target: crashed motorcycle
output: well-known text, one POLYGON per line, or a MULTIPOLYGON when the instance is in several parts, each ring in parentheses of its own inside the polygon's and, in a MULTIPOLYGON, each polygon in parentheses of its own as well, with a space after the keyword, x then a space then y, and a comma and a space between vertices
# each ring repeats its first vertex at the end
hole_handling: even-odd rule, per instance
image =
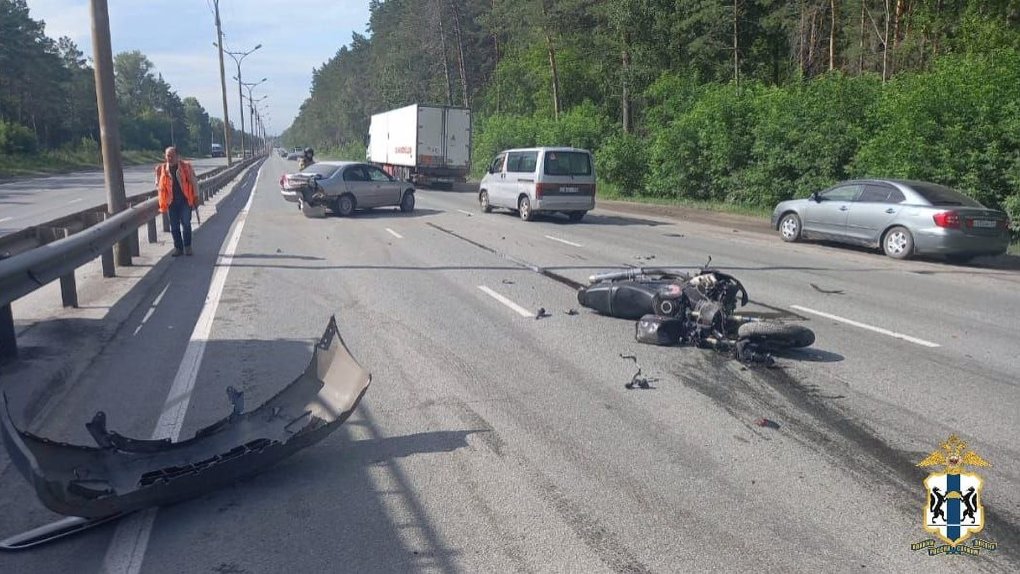
POLYGON ((580 289, 577 296, 580 304, 597 312, 614 317, 635 320, 635 337, 638 342, 659 345, 688 345, 730 352, 742 362, 772 364, 772 352, 811 346, 815 340, 814 332, 804 326, 766 320, 756 317, 735 313, 738 307, 746 306, 750 298, 745 288, 734 276, 709 267, 708 263, 694 273, 662 268, 638 268, 592 275, 587 286, 580 289))

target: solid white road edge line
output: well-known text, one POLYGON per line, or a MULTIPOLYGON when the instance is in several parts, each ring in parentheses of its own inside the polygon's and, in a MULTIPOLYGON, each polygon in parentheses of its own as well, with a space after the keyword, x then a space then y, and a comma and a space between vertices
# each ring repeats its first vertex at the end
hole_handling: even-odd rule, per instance
POLYGON ((480 285, 478 288, 507 307, 513 310, 523 317, 533 317, 535 313, 528 311, 502 295, 485 286, 480 285))
POLYGON ((914 337, 882 328, 866 324, 842 317, 804 307, 797 305, 791 305, 791 308, 841 322, 878 333, 900 339, 930 348, 937 348, 942 345, 936 343, 914 337))
POLYGON ((545 235, 546 238, 555 241, 576 247, 583 247, 583 245, 566 240, 559 238, 547 235, 545 235))
POLYGON ((386 228, 387 233, 388 232, 395 237, 399 239, 403 239, 403 236, 393 230, 389 228, 386 228))
MULTIPOLYGON (((237 246, 262 173, 260 168, 246 204, 240 213, 232 234, 223 253, 219 258, 204 305, 193 331, 180 366, 153 433, 152 439, 170 438, 173 442, 177 440, 185 416, 218 305, 237 246)), ((136 574, 140 572, 156 515, 157 509, 153 508, 128 516, 120 522, 105 556, 101 571, 110 574, 136 574)))
POLYGON ((6 222, 11 220, 15 218, 13 217, 6 217, 4 218, 0 218, 0 223, 6 222))

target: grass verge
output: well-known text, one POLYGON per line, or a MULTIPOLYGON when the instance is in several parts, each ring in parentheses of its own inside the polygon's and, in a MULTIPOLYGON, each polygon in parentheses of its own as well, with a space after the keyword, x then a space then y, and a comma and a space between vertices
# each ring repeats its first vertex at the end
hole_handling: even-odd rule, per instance
POLYGON ((715 212, 736 214, 755 217, 767 220, 771 217, 772 209, 763 207, 712 201, 695 200, 683 198, 665 198, 637 195, 629 195, 621 193, 617 187, 604 181, 599 181, 597 191, 597 198, 607 200, 624 201, 654 205, 676 206, 715 212))

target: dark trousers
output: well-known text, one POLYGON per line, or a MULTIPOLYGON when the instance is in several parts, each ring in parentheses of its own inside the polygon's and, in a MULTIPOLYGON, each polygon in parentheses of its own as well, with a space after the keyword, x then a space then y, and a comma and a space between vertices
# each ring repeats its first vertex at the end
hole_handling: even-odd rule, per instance
POLYGON ((191 214, 191 208, 186 202, 180 201, 175 201, 169 206, 168 213, 171 231, 175 248, 180 250, 191 245, 192 239, 191 214))

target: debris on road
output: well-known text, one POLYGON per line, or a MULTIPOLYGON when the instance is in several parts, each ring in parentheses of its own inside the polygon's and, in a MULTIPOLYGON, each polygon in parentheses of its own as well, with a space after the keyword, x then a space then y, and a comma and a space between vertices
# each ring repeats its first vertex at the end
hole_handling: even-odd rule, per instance
POLYGON ((230 386, 227 390, 233 411, 226 417, 196 432, 192 438, 175 442, 169 438, 147 440, 129 438, 107 429, 106 415, 101 411, 85 426, 98 446, 82 446, 49 440, 21 430, 14 425, 6 395, 2 399, 0 414, 0 434, 13 463, 33 487, 44 506, 57 513, 89 519, 105 518, 198 496, 259 472, 282 459, 325 438, 345 422, 355 410, 371 383, 371 375, 353 358, 341 338, 335 320, 332 316, 304 372, 269 400, 252 411, 244 412, 243 394, 230 386))
POLYGON ((537 312, 535 316, 535 320, 553 316, 551 314, 547 313, 544 307, 540 307, 537 312))
POLYGON ((566 315, 575 316, 575 315, 579 315, 579 313, 576 309, 572 308, 571 308, 566 311, 565 312, 566 315))
POLYGON ((511 285, 515 284, 515 282, 511 280, 507 279, 503 279, 502 282, 502 283, 507 285, 511 285))
POLYGON ((638 363, 637 357, 634 355, 623 355, 621 352, 620 358, 628 360, 632 360, 637 368, 637 372, 632 376, 631 380, 624 385, 625 389, 632 390, 636 386, 642 389, 651 389, 650 380, 646 377, 642 377, 642 369, 638 363))
POLYGON ((780 425, 774 421, 763 417, 756 419, 755 424, 760 427, 763 427, 775 429, 779 429, 780 425))

